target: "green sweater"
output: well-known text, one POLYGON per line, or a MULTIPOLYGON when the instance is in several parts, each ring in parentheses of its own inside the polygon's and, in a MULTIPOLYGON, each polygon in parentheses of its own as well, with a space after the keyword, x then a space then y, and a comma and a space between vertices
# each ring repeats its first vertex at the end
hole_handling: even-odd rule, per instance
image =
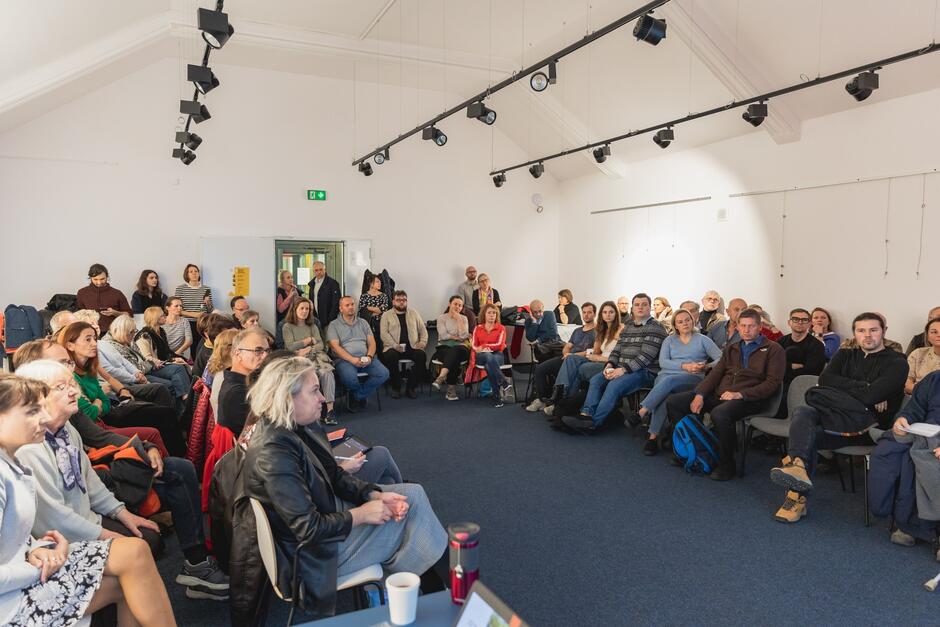
POLYGON ((100 415, 109 413, 111 408, 110 400, 101 387, 95 374, 90 372, 82 375, 76 372, 73 375, 76 381, 79 385, 82 393, 78 400, 78 404, 80 411, 90 418, 94 420, 98 419, 100 415), (92 403, 96 400, 101 400, 102 404, 102 409, 100 410, 92 403))

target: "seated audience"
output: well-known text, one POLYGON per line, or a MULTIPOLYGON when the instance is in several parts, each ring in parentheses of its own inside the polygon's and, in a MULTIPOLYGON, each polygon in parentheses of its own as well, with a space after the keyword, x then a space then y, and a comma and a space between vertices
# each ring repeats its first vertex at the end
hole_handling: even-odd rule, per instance
POLYGON ((400 398, 402 379, 399 363, 400 358, 414 361, 407 381, 406 395, 413 400, 417 398, 416 386, 427 378, 427 356, 425 352, 428 341, 428 334, 424 321, 417 310, 408 307, 408 297, 406 291, 398 290, 393 293, 392 309, 383 314, 380 323, 380 332, 384 349, 379 357, 390 373, 389 379, 391 386, 390 395, 395 399, 400 398))
POLYGON ((334 366, 328 354, 319 329, 314 323, 312 303, 308 298, 296 297, 292 308, 287 313, 281 330, 285 349, 292 351, 298 355, 309 358, 315 365, 326 401, 327 412, 322 421, 330 426, 336 423, 334 411, 335 389, 334 366))
POLYGON ((51 333, 50 338, 54 340, 62 329, 72 323, 78 321, 78 320, 73 312, 67 310, 63 310, 55 313, 50 320, 50 325, 51 333))
MULTIPOLYGON (((310 361, 294 357, 275 360, 263 370, 249 394, 252 413, 259 417, 245 458, 244 485, 245 494, 260 501, 268 517, 279 556, 278 588, 290 591, 292 573, 296 571, 299 579, 301 608, 320 617, 336 613, 336 578, 352 573, 364 564, 380 563, 386 573, 403 572, 421 573, 425 593, 443 589, 443 580, 447 575, 447 535, 430 506, 423 489, 417 483, 378 487, 351 476, 337 465, 319 418, 322 400, 315 371, 310 361)), ((355 319, 352 298, 344 298, 350 319, 355 319)))
MULTIPOLYGON (((174 364, 180 366, 185 372, 186 360, 172 350, 168 341, 168 337, 164 328, 166 317, 160 307, 149 307, 143 314, 144 327, 134 335, 134 343, 137 350, 150 362, 159 369, 158 364, 174 364)), ((190 374, 187 372, 187 382, 190 374)))
POLYGON ((81 309, 88 309, 99 313, 100 317, 98 324, 102 334, 107 332, 113 319, 122 313, 132 313, 126 298, 122 292, 108 284, 109 274, 107 268, 101 264, 96 263, 89 268, 88 275, 91 283, 77 291, 77 306, 81 309))
POLYGON ((818 307, 811 311, 812 323, 812 336, 824 344, 824 350, 827 361, 831 359, 840 346, 841 342, 841 337, 832 330, 832 320, 828 311, 822 308, 818 307))
POLYGON ((654 318, 661 323, 668 332, 672 333, 671 321, 672 319, 673 310, 669 301, 666 297, 661 296, 653 298, 653 304, 652 313, 654 318))
POLYGON ((797 376, 806 375, 818 376, 826 365, 824 346, 809 334, 811 323, 811 313, 803 308, 797 308, 790 311, 788 322, 791 333, 779 339, 778 344, 785 350, 786 360, 786 368, 783 381, 783 394, 777 414, 777 418, 786 418, 788 414, 787 395, 790 384, 797 376))
POLYGON ((724 302, 720 295, 715 290, 709 290, 702 296, 702 310, 698 322, 700 330, 706 334, 712 329, 715 324, 725 319, 724 312, 725 311, 724 302))
POLYGON ((864 312, 853 320, 852 329, 857 348, 840 348, 819 377, 819 387, 808 392, 805 404, 792 408, 788 452, 781 465, 771 470, 771 480, 787 490, 786 499, 774 517, 777 521, 795 523, 807 514, 807 494, 812 490, 818 450, 831 450, 848 445, 870 443, 866 431, 873 426, 889 429, 893 417, 901 405, 909 366, 902 352, 886 349, 883 339, 886 326, 880 313, 864 312))
POLYGON ((381 278, 378 276, 374 276, 367 291, 360 296, 358 314, 359 317, 367 322, 372 332, 378 343, 379 350, 381 350, 380 321, 383 314, 388 310, 390 305, 388 297, 384 292, 381 278))
POLYGON ((219 398, 226 371, 232 369, 232 346, 234 339, 240 331, 233 328, 221 332, 216 338, 213 344, 213 351, 206 368, 206 374, 205 381, 210 390, 210 398, 209 402, 214 418, 219 416, 219 398))
POLYGON ((774 325, 770 317, 769 313, 764 310, 760 305, 752 304, 749 308, 756 310, 761 316, 761 334, 765 336, 768 340, 777 341, 783 337, 783 333, 774 325))
POLYGON ((142 271, 131 300, 131 307, 133 314, 143 314, 147 308, 154 307, 165 308, 167 300, 167 296, 163 292, 160 286, 158 274, 154 270, 146 269, 142 271))
MULTIPOLYGON (((926 331, 913 336, 909 343, 905 354, 910 355, 914 350, 931 346, 928 340, 926 331)), ((927 320, 928 325, 931 320, 940 318, 940 306, 932 308, 928 313, 927 320)))
POLYGON ((660 450, 658 438, 667 417, 666 400, 671 394, 691 389, 703 380, 707 368, 715 365, 722 355, 721 351, 709 337, 695 328, 692 316, 688 311, 680 309, 674 314, 671 326, 676 332, 663 341, 658 360, 660 369, 650 391, 641 403, 636 417, 628 416, 628 424, 635 426, 645 419, 647 415, 651 416, 647 439, 643 451, 645 455, 656 455, 660 450))
POLYGON ((559 338, 554 312, 545 312, 543 303, 539 300, 532 300, 529 306, 529 312, 524 314, 526 339, 532 344, 533 357, 537 361, 542 361, 560 354, 564 343, 559 338))
POLYGON ((477 278, 477 271, 475 267, 471 265, 466 268, 465 271, 466 280, 459 285, 455 293, 459 295, 464 303, 469 305, 472 301, 473 294, 479 287, 479 282, 477 278))
MULTIPOLYGON (((182 300, 178 297, 174 296, 167 299, 166 314, 165 318, 160 325, 170 351, 185 358, 190 357, 195 358, 195 350, 189 352, 197 336, 193 335, 190 323, 182 315, 182 300)), ((145 317, 145 323, 149 325, 145 317)))
POLYGON ((30 532, 36 525, 36 478, 14 458, 23 446, 40 442, 44 439, 43 425, 49 418, 42 406, 50 390, 44 383, 0 373, 0 510, 2 514, 0 540, 0 619, 4 624, 18 627, 30 625, 73 625, 107 605, 116 604, 121 625, 172 626, 176 624, 166 591, 146 544, 137 538, 117 538, 109 542, 87 541, 70 542, 55 528, 40 529, 40 538, 30 532))
MULTIPOLYGON (((583 315, 577 316, 584 321, 583 326, 574 330, 568 342, 564 344, 561 355, 541 362, 536 367, 534 371, 535 399, 526 407, 526 411, 535 412, 542 410, 547 406, 554 404, 564 391, 564 386, 558 385, 557 376, 565 362, 576 357, 586 358, 587 351, 594 345, 595 337, 595 305, 591 303, 584 303, 581 308, 583 315), (558 394, 552 394, 551 387, 551 380, 556 380, 555 390, 558 394)), ((573 371, 577 374, 577 368, 573 371)))
POLYGON ((225 371, 224 377, 221 382, 216 419, 218 425, 227 429, 231 434, 231 439, 237 438, 244 428, 248 416, 249 408, 247 400, 247 391, 246 376, 256 369, 271 351, 266 334, 258 330, 242 330, 232 339, 231 354, 231 368, 225 371))
POLYGON ((746 300, 739 298, 734 298, 727 304, 727 318, 712 325, 711 329, 707 334, 714 342, 719 349, 723 349, 725 344, 739 341, 740 337, 737 330, 738 317, 743 310, 747 308, 746 300))
POLYGON ((700 322, 701 309, 698 303, 687 299, 680 304, 680 308, 689 312, 693 317, 696 329, 702 330, 700 322))
POLYGON ((103 335, 99 323, 101 315, 96 311, 89 309, 79 309, 73 313, 74 321, 85 322, 92 326, 98 336, 103 335))
POLYGON ((231 317, 216 313, 211 313, 200 318, 197 324, 197 336, 201 338, 195 349, 192 372, 197 376, 202 376, 213 350, 213 344, 218 334, 227 329, 237 328, 231 317))
POLYGON ((871 511, 875 516, 889 517, 894 526, 889 541, 902 546, 913 546, 918 539, 932 543, 936 543, 939 514, 934 504, 940 501, 935 478, 938 474, 940 447, 936 439, 913 435, 907 431, 913 424, 940 425, 940 373, 934 372, 929 374, 915 386, 912 396, 899 411, 891 431, 882 434, 870 458, 869 489, 871 511))
POLYGON ((469 384, 484 376, 488 377, 493 390, 494 407, 502 407, 506 398, 512 389, 512 383, 504 376, 500 367, 505 363, 506 333, 505 327, 500 323, 500 312, 498 306, 493 303, 488 303, 483 306, 480 315, 481 320, 474 330, 471 341, 471 352, 465 378, 465 383, 469 384), (483 367, 485 375, 476 368, 477 364, 483 367))
POLYGON ((243 313, 243 329, 256 328, 261 328, 260 321, 260 313, 257 311, 249 309, 243 313))
POLYGON ((340 299, 340 315, 327 328, 326 337, 334 357, 334 364, 339 378, 344 386, 353 396, 349 409, 354 412, 367 407, 367 398, 388 380, 389 372, 381 362, 375 360, 376 352, 376 341, 368 324, 356 315, 356 307, 353 297, 345 296, 340 299), (369 375, 364 382, 360 382, 359 372, 369 375))
POLYGON ((115 319, 109 331, 98 343, 100 362, 105 371, 131 390, 135 397, 182 410, 182 401, 189 395, 189 377, 184 367, 177 364, 163 364, 158 368, 141 354, 134 344, 133 339, 136 334, 136 325, 131 317, 125 314, 115 319), (159 389, 162 388, 171 394, 169 399, 165 400, 166 395, 159 389), (147 384, 158 384, 159 388, 153 388, 147 384))
POLYGON ((558 292, 558 304, 553 311, 557 324, 565 324, 580 325, 582 322, 579 309, 577 305, 573 303, 573 296, 571 290, 567 289, 563 289, 558 292))
POLYGON ((766 339, 760 332, 761 320, 759 312, 746 308, 738 317, 739 342, 726 344, 719 361, 693 391, 676 393, 667 398, 667 415, 673 426, 690 412, 701 416, 705 412, 709 412, 719 440, 719 465, 709 476, 716 481, 728 481, 736 474, 735 457, 736 432, 735 423, 760 410, 766 401, 776 393, 782 383, 786 364, 784 351, 777 343, 766 339))
POLYGON ((480 313, 484 305, 490 303, 494 304, 499 310, 502 306, 499 291, 491 286, 489 276, 484 273, 479 275, 477 289, 473 292, 471 304, 471 308, 478 319, 481 318, 480 313))
MULTIPOLYGON (((79 392, 69 369, 56 361, 40 360, 26 364, 17 375, 41 381, 51 388, 45 404, 49 419, 45 426, 45 442, 23 446, 15 458, 32 470, 37 482, 37 513, 33 531, 38 535, 43 529, 56 528, 70 541, 104 540, 143 534, 154 553, 159 545, 159 527, 151 521, 134 514, 104 486, 85 452, 80 434, 70 423, 70 417, 78 413, 77 399, 79 392)), ((198 484, 194 467, 186 460, 170 457, 164 460, 154 446, 146 447, 148 459, 154 469, 153 489, 173 516, 174 527, 186 560, 177 580, 187 586, 187 597, 224 600, 229 586, 227 578, 206 551, 201 512, 195 505, 198 501, 198 484)), ((127 443, 127 438, 108 433, 108 438, 119 447, 127 443)))
POLYGON ((116 381, 113 391, 117 395, 116 403, 102 390, 97 377, 99 367, 97 338, 93 327, 89 323, 77 322, 65 328, 60 334, 58 342, 69 352, 69 357, 75 364, 74 377, 80 386, 82 394, 78 402, 80 410, 91 419, 100 420, 112 426, 123 427, 143 426, 157 428, 170 454, 177 457, 183 455, 185 448, 180 427, 172 408, 135 400, 131 390, 116 381))
POLYGON ((287 313, 294 305, 294 301, 301 296, 300 292, 294 282, 293 273, 289 270, 281 270, 278 274, 278 282, 276 306, 276 323, 278 324, 286 317, 287 313))
POLYGON ((195 343, 197 336, 195 325, 198 320, 213 310, 212 296, 210 288, 201 283, 201 273, 199 267, 194 264, 187 264, 184 269, 183 276, 183 283, 176 287, 174 295, 180 299, 182 304, 181 315, 191 324, 191 333, 195 343))
POLYGON ((905 387, 905 394, 912 394, 915 386, 929 374, 940 369, 940 316, 929 321, 925 327, 924 336, 928 344, 927 346, 914 349, 908 357, 909 371, 908 377, 905 387))
POLYGON ((583 355, 571 354, 563 361, 557 375, 551 401, 543 411, 549 415, 553 415, 557 401, 562 398, 572 398, 579 391, 581 382, 589 382, 593 376, 603 371, 604 367, 617 343, 623 328, 617 307, 613 301, 605 301, 601 307, 594 333, 595 339, 592 347, 586 350, 583 355))
MULTIPOLYGON (((883 341, 884 347, 895 351, 904 354, 903 347, 899 342, 885 338, 883 341)), ((840 345, 840 349, 855 349, 859 347, 858 338, 854 337, 844 339, 840 345)), ((873 312, 880 317, 884 325, 885 334, 887 329, 887 323, 886 316, 880 312, 873 312)))
POLYGON ((232 311, 232 318, 236 325, 236 328, 243 329, 244 327, 243 314, 250 308, 247 300, 244 296, 236 295, 230 301, 230 307, 232 311))
POLYGON ((603 424, 607 417, 617 406, 623 397, 642 388, 651 386, 659 370, 658 359, 662 343, 668 335, 663 326, 650 315, 651 299, 646 293, 639 293, 633 297, 631 305, 631 319, 626 323, 617 343, 605 365, 604 370, 591 378, 587 396, 579 417, 566 416, 561 420, 567 426, 585 433, 592 433, 603 424))
POLYGON ((459 296, 455 295, 450 297, 448 311, 437 318, 436 327, 438 336, 437 347, 432 359, 439 361, 443 364, 437 377, 432 383, 432 387, 439 389, 446 381, 447 387, 445 399, 451 401, 459 400, 456 390, 461 365, 469 360, 470 352, 469 344, 470 336, 468 317, 461 313, 465 308, 463 300, 459 296))
POLYGON ((626 324, 630 317, 630 301, 627 296, 622 296, 617 299, 616 305, 621 319, 621 323, 626 324))

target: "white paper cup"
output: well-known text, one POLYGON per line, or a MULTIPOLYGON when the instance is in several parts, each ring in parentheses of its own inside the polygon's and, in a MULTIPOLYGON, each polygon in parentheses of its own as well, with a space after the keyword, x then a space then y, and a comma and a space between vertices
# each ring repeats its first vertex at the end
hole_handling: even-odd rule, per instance
POLYGON ((390 618, 391 623, 395 625, 410 625, 415 619, 420 577, 415 574, 407 572, 400 572, 386 577, 386 588, 390 618))
POLYGON ((403 352, 405 350, 406 346, 406 344, 402 343, 403 344, 399 344, 400 350, 403 352))

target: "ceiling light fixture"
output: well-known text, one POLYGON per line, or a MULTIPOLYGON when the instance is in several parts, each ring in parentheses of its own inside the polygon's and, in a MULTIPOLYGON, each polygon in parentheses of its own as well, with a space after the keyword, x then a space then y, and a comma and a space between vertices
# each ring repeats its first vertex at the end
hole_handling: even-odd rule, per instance
POLYGON ((211 48, 218 49, 222 48, 234 33, 234 28, 229 23, 227 14, 221 11, 215 11, 204 8, 198 8, 198 27, 202 34, 202 38, 211 48))
POLYGON ((874 90, 878 89, 879 85, 879 76, 873 70, 860 73, 848 83, 844 86, 847 92, 860 102, 868 98, 874 90))
POLYGON ((530 174, 537 179, 544 173, 544 166, 541 162, 531 166, 529 169, 530 174))
POLYGON ((492 177, 494 185, 499 188, 505 183, 507 179, 505 173, 500 173, 492 177))
POLYGON ((746 111, 742 114, 742 118, 753 126, 756 127, 760 126, 768 114, 768 106, 762 102, 749 105, 746 111))
POLYGON ((467 118, 474 118, 488 125, 494 124, 497 118, 497 113, 493 110, 488 108, 481 102, 475 102, 468 106, 467 111, 467 118))
POLYGON ((206 106, 195 100, 190 101, 180 100, 180 113, 189 115, 196 124, 200 124, 202 122, 211 118, 211 116, 206 106))
POLYGON ((205 94, 221 84, 210 68, 203 66, 189 64, 187 67, 187 80, 194 83, 195 87, 200 93, 205 94))
POLYGON ((557 81, 557 71, 556 62, 552 61, 548 66, 548 75, 541 71, 533 73, 530 78, 530 85, 533 90, 537 92, 542 92, 551 84, 555 84, 557 81))
POLYGON ((599 147, 593 150, 593 154, 595 161, 599 164, 604 163, 608 157, 611 153, 609 145, 604 145, 603 147, 599 147))
POLYGON ((367 177, 373 175, 373 170, 371 165, 367 162, 361 162, 358 167, 358 171, 365 175, 367 177))
POLYGON ((422 130, 422 139, 427 140, 433 140, 436 145, 440 147, 444 146, 447 142, 447 135, 432 125, 422 130))
POLYGON ((176 143, 184 145, 193 150, 197 149, 203 141, 201 137, 194 133, 182 131, 183 132, 177 132, 175 137, 176 143))
POLYGON ((378 165, 381 165, 390 158, 389 148, 385 148, 382 152, 377 153, 373 158, 374 162, 378 165))
POLYGON ((659 147, 663 149, 667 148, 674 139, 674 132, 672 128, 660 129, 654 136, 653 140, 659 147))
POLYGON ((196 159, 196 155, 194 152, 180 148, 178 148, 173 150, 172 154, 173 158, 177 158, 181 160, 183 164, 188 165, 192 163, 196 159))
POLYGON ((637 40, 645 42, 655 46, 666 37, 666 21, 655 18, 650 14, 646 14, 637 20, 633 33, 637 40))

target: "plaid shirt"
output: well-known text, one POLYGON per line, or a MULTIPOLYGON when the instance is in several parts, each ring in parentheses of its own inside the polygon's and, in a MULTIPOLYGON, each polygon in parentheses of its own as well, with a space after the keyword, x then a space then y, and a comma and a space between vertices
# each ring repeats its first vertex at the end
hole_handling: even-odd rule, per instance
POLYGON ((615 368, 622 367, 629 372, 636 372, 642 369, 646 369, 654 373, 659 371, 658 358, 662 344, 668 334, 663 325, 652 317, 648 317, 643 324, 636 324, 632 318, 627 319, 623 330, 620 335, 616 346, 611 353, 608 360, 608 364, 615 368))

